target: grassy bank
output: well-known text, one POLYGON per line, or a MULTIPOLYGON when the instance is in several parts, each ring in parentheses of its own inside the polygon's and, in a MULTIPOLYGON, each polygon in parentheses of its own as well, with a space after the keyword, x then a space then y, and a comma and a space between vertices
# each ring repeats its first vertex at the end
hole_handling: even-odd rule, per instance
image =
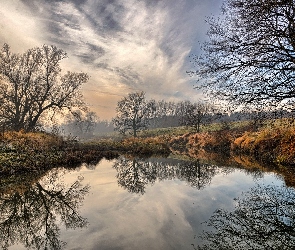
POLYGON ((77 141, 65 140, 62 137, 46 133, 37 132, 33 133, 17 132, 13 131, 2 134, 0 140, 0 174, 12 174, 20 172, 34 171, 48 169, 57 166, 72 166, 83 163, 98 163, 102 158, 111 159, 119 156, 119 154, 133 154, 147 156, 156 154, 163 155, 168 155, 170 151, 166 143, 156 138, 127 138, 119 141, 108 139, 82 143, 77 141))
POLYGON ((5 174, 50 168, 54 166, 69 166, 79 164, 84 162, 89 163, 97 163, 103 158, 111 159, 116 157, 121 154, 130 155, 138 155, 147 157, 153 155, 168 155, 172 152, 179 154, 183 154, 193 157, 199 157, 223 160, 232 157, 244 155, 258 161, 279 164, 285 166, 291 166, 295 165, 295 127, 289 123, 267 124, 258 131, 252 131, 250 127, 240 123, 233 123, 229 128, 225 129, 213 124, 211 127, 204 129, 202 133, 195 133, 189 128, 184 127, 150 130, 141 132, 140 137, 134 138, 107 138, 84 142, 79 142, 71 140, 66 140, 59 136, 40 132, 33 133, 15 132, 6 132, 0 136, 0 173, 5 174))
POLYGON ((292 127, 281 127, 272 129, 268 128, 265 128, 257 132, 246 132, 241 136, 235 139, 231 144, 231 150, 236 153, 251 155, 257 159, 264 161, 272 162, 277 163, 284 165, 295 165, 295 129, 292 127))
POLYGON ((75 142, 71 141, 65 141, 62 137, 46 133, 37 132, 35 133, 26 133, 21 131, 19 132, 12 131, 10 132, 6 132, 0 136, 0 174, 11 174, 21 172, 40 170, 48 169, 58 165, 69 165, 78 164, 83 162, 98 161, 104 157, 111 157, 110 153, 104 152, 103 153, 86 147, 82 147, 75 142))
POLYGON ((213 153, 225 156, 230 156, 245 155, 262 162, 285 165, 286 166, 295 166, 295 128, 293 124, 286 123, 284 124, 280 123, 278 124, 272 124, 272 126, 267 125, 261 128, 257 131, 253 131, 247 127, 237 127, 224 130, 199 133, 187 133, 183 135, 175 137, 170 140, 170 146, 173 151, 185 153, 189 155, 193 155, 205 153, 213 153))

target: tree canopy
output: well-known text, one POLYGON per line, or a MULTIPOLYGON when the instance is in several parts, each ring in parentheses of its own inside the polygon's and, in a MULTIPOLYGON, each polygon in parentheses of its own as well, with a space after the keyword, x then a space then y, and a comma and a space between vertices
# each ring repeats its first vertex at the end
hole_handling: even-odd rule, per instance
POLYGON ((225 0, 222 9, 222 14, 217 18, 208 18, 209 27, 208 36, 209 40, 203 44, 203 55, 192 57, 197 70, 189 72, 193 75, 198 77, 199 87, 203 88, 208 95, 223 99, 238 104, 247 104, 262 105, 271 104, 276 105, 279 103, 294 102, 295 92, 295 18, 295 4, 294 0, 225 0))
POLYGON ((191 126, 197 131, 195 132, 200 132, 200 126, 202 125, 209 124, 213 118, 214 110, 214 106, 210 104, 204 102, 200 102, 192 103, 189 101, 187 101, 183 103, 183 111, 180 123, 181 123, 181 125, 191 126))
POLYGON ((66 109, 71 110, 85 108, 80 88, 83 83, 87 82, 89 77, 86 73, 82 73, 68 72, 62 75, 60 64, 61 60, 67 57, 66 53, 62 50, 54 46, 49 46, 45 45, 27 50, 24 54, 11 53, 9 45, 5 44, 0 51, 0 122, 11 129, 18 130, 22 129, 29 130, 34 130, 39 125, 42 118, 45 114, 52 113, 66 109))
POLYGON ((145 92, 136 92, 134 93, 129 93, 127 97, 125 97, 117 103, 117 107, 116 110, 117 114, 113 121, 114 126, 116 130, 123 134, 127 132, 131 133, 135 137, 137 136, 137 132, 141 130, 146 129, 149 123, 150 113, 151 109, 148 103, 145 98, 145 92))

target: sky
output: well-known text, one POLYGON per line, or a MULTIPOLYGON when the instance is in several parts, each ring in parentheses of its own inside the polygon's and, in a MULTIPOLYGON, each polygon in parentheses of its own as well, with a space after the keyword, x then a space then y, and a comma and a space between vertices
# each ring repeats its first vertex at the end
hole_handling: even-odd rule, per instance
POLYGON ((45 44, 57 46, 67 52, 68 58, 63 60, 62 65, 64 71, 85 72, 90 76, 90 80, 81 88, 86 102, 90 110, 96 112, 99 118, 109 120, 115 116, 115 109, 118 101, 132 92, 145 91, 147 99, 174 101, 188 100, 196 101, 203 97, 193 86, 195 81, 185 73, 193 68, 189 57, 200 52, 200 45, 206 38, 206 32, 208 28, 205 21, 206 17, 219 15, 222 0, 68 0, 0 0, 0 47, 5 43, 9 44, 13 52, 22 53, 31 48, 45 44))

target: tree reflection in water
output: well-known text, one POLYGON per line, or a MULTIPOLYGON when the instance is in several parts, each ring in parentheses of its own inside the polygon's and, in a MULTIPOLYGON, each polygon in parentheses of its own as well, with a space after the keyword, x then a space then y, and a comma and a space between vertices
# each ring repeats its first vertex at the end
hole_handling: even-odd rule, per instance
POLYGON ((83 201, 85 196, 89 191, 89 186, 81 183, 83 178, 79 177, 75 182, 68 186, 58 180, 59 174, 52 172, 46 177, 34 184, 24 191, 16 191, 4 194, 1 194, 0 203, 0 241, 3 250, 15 244, 22 244, 29 249, 62 249, 66 243, 59 240, 59 224, 63 223, 66 228, 81 228, 86 226, 87 222, 85 218, 81 217, 77 211, 83 201))
POLYGON ((272 186, 258 186, 243 194, 243 197, 236 199, 236 205, 235 210, 230 212, 221 209, 216 211, 206 224, 214 228, 212 232, 204 232, 202 237, 205 242, 203 245, 198 247, 198 249, 287 249, 295 249, 295 190, 292 188, 272 186))
POLYGON ((133 193, 139 193, 144 194, 146 185, 149 184, 154 184, 156 180, 171 180, 178 179, 182 181, 186 181, 190 185, 198 189, 201 189, 210 184, 212 178, 220 172, 227 173, 231 172, 234 169, 219 167, 215 165, 201 163, 197 160, 193 162, 171 160, 171 161, 163 159, 161 162, 158 158, 156 161, 135 158, 131 160, 120 156, 116 161, 113 166, 117 171, 118 184, 122 187, 133 193))

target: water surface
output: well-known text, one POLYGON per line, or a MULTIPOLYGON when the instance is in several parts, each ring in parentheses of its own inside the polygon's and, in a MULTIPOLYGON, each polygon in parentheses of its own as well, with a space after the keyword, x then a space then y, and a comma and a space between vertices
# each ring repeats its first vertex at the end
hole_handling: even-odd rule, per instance
MULTIPOLYGON (((73 249, 194 249, 205 244, 211 249, 231 248, 236 250, 238 245, 244 249, 265 249, 266 245, 276 249, 292 249, 294 230, 294 217, 293 204, 287 204, 285 200, 291 201, 295 190, 286 187, 282 178, 272 173, 252 172, 228 166, 222 166, 172 159, 153 158, 147 159, 128 159, 121 157, 112 161, 102 160, 98 165, 86 165, 70 170, 60 168, 52 170, 39 180, 26 189, 5 191, 2 195, 1 204, 0 238, 2 245, 10 249, 73 249), (247 239, 247 227, 253 231, 257 230, 254 222, 259 220, 263 214, 267 219, 259 224, 276 229, 281 229, 276 225, 284 224, 289 231, 272 236, 272 240, 267 239, 259 243, 252 234, 247 239), (282 209, 276 214, 274 209, 262 209, 264 201, 276 199, 276 209, 282 209), (243 240, 232 236, 243 231, 243 240), (214 227, 210 227, 204 222, 209 220, 214 227), (240 214, 244 224, 238 224, 240 214), (275 242, 276 236, 282 242, 275 242), (261 202, 256 204, 259 197, 261 202), (231 227, 231 231, 224 230, 231 227), (219 243, 228 244, 223 246, 219 243), (257 211, 262 211, 260 215, 257 211)), ((261 232, 270 233, 262 228, 258 228, 261 232)))

